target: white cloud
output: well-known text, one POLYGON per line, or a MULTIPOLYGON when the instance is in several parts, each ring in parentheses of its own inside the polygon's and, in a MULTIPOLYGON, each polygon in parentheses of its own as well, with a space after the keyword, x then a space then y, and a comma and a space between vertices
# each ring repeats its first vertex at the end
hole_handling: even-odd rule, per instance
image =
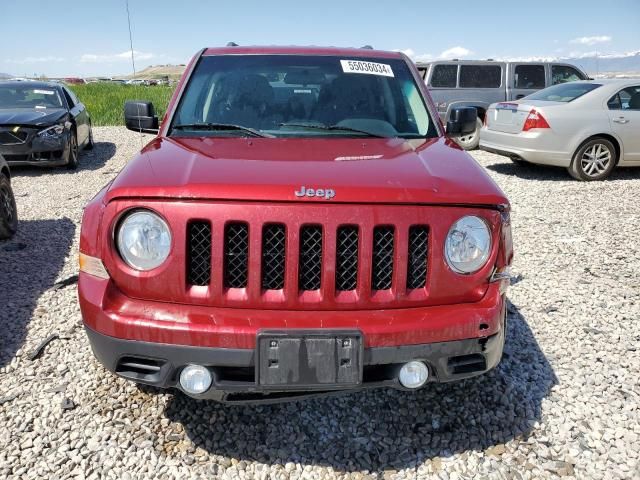
MULTIPOLYGON (((113 62, 130 61, 131 57, 131 50, 128 50, 121 53, 111 54, 83 54, 80 58, 80 62, 87 63, 104 63, 113 62)), ((147 52, 142 52, 133 50, 134 60, 148 60, 158 57, 155 54, 147 52)))
POLYGON ((472 50, 459 46, 455 46, 444 51, 440 54, 439 58, 444 59, 448 59, 461 58, 469 56, 473 54, 472 50))
POLYGON ((421 54, 415 55, 414 60, 418 62, 425 62, 433 60, 433 56, 430 54, 428 54, 424 53, 426 54, 421 54))
POLYGON ((444 60, 458 58, 456 59, 467 57, 474 54, 474 52, 466 48, 460 46, 456 46, 443 51, 438 57, 428 53, 423 53, 417 54, 414 50, 410 48, 402 50, 399 49, 395 50, 403 53, 416 62, 426 62, 438 59, 444 60))
POLYGON ((415 62, 424 62, 428 61, 433 60, 433 55, 425 53, 420 54, 416 54, 414 50, 410 48, 401 50, 399 49, 393 50, 395 51, 403 53, 413 60, 415 62))
POLYGON ((18 59, 7 59, 6 63, 20 64, 43 63, 57 63, 65 61, 65 58, 53 56, 44 56, 42 57, 26 57, 18 59))
POLYGON ((569 41, 572 44, 574 44, 590 46, 598 44, 611 42, 612 37, 607 35, 602 35, 600 36, 588 36, 575 38, 569 41))

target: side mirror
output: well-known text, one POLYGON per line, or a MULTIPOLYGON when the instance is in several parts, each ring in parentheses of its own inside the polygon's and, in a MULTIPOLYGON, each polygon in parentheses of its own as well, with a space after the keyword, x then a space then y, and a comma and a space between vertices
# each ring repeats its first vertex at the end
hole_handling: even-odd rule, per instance
POLYGON ((447 135, 450 137, 457 137, 471 134, 476 131, 477 113, 476 108, 470 107, 458 107, 451 110, 449 119, 446 128, 447 135))
POLYGON ((155 114, 155 110, 153 104, 150 102, 135 100, 137 101, 128 101, 125 103, 124 110, 125 122, 126 128, 133 131, 149 133, 158 133, 159 129, 159 125, 158 118, 155 114))

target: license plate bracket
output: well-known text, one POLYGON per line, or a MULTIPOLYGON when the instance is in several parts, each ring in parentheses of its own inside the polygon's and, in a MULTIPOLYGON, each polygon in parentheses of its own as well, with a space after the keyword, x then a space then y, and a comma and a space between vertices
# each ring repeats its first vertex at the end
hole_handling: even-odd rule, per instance
POLYGON ((256 381, 260 388, 284 390, 289 389, 325 389, 354 387, 362 382, 363 341, 361 332, 352 330, 312 331, 270 331, 266 330, 258 333, 256 348, 256 381))

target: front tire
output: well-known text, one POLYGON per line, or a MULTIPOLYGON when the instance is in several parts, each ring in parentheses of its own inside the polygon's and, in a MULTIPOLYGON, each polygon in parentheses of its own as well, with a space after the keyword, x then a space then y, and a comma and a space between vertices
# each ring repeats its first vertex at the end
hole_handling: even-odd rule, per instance
POLYGON ((77 134, 75 130, 72 130, 70 133, 69 145, 66 166, 68 169, 73 170, 77 169, 78 165, 79 147, 78 148, 77 134))
POLYGON ((18 220, 17 209, 14 195, 8 178, 4 175, 0 174, 0 239, 7 239, 12 237, 16 233, 18 225, 18 220))
POLYGON ((611 141, 601 137, 597 137, 583 143, 575 153, 571 163, 567 170, 572 177, 581 181, 593 181, 602 180, 608 177, 612 172, 617 162, 617 153, 615 147, 611 141))
POLYGON ((84 148, 84 149, 89 150, 93 150, 95 144, 93 134, 92 127, 90 124, 89 129, 89 134, 88 139, 84 148))
POLYGON ((468 135, 462 136, 455 138, 456 143, 466 151, 474 150, 478 148, 480 140, 480 131, 482 127, 482 120, 479 118, 477 118, 476 123, 476 128, 474 132, 468 135))

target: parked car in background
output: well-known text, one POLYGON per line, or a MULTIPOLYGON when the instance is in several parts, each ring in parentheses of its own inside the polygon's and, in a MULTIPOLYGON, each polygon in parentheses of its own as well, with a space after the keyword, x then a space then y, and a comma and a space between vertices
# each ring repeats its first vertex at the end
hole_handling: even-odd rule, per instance
POLYGON ((64 165, 71 169, 77 169, 80 149, 93 149, 93 139, 90 116, 86 108, 71 90, 64 85, 47 82, 19 82, 5 81, 0 83, 0 152, 9 164, 57 166, 64 165))
POLYGON ((601 180, 609 176, 616 166, 640 166, 640 80, 627 79, 623 80, 605 80, 583 81, 553 86, 535 93, 519 101, 491 104, 486 115, 485 126, 481 131, 480 148, 508 156, 517 163, 523 161, 565 167, 574 178, 581 180, 601 180))
POLYGON ((587 75, 575 66, 561 63, 539 62, 498 62, 490 60, 484 61, 453 60, 416 64, 426 83, 441 118, 445 123, 449 118, 451 109, 463 106, 476 108, 478 112, 477 129, 470 135, 459 137, 456 141, 467 150, 476 149, 479 143, 479 134, 486 111, 490 104, 504 101, 517 100, 548 86, 572 81, 589 79, 587 75))
POLYGON ((0 157, 0 240, 6 239, 12 237, 18 229, 18 217, 15 199, 11 185, 11 176, 9 166, 1 154, 0 157))
POLYGON ((126 127, 158 134, 84 209, 80 241, 79 300, 86 331, 96 357, 107 369, 127 379, 164 388, 177 388, 192 396, 232 402, 269 401, 380 386, 413 391, 432 382, 454 381, 485 373, 499 363, 505 339, 506 292, 512 255, 509 201, 480 165, 448 138, 473 131, 477 114, 474 108, 454 109, 445 132, 413 63, 403 53, 359 49, 236 46, 201 50, 186 70, 160 126, 150 102, 126 102, 126 127))
POLYGON ((85 84, 87 83, 85 79, 76 77, 68 77, 63 79, 66 84, 73 84, 78 85, 85 84))

